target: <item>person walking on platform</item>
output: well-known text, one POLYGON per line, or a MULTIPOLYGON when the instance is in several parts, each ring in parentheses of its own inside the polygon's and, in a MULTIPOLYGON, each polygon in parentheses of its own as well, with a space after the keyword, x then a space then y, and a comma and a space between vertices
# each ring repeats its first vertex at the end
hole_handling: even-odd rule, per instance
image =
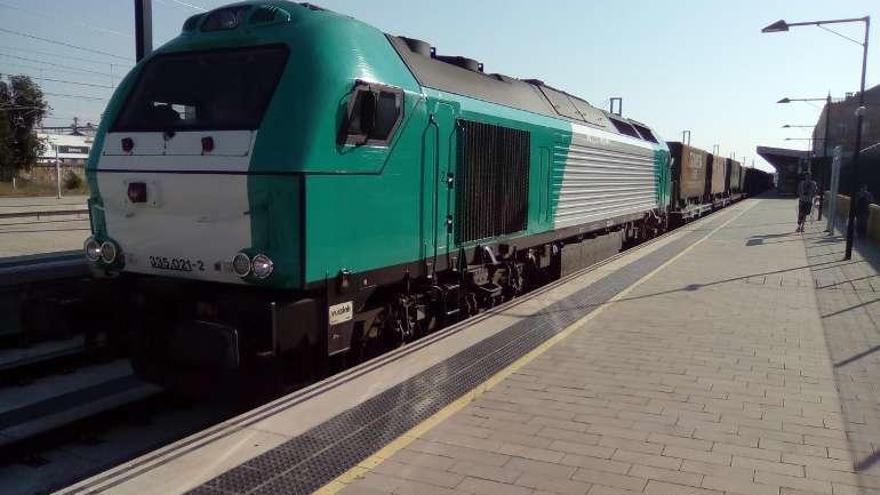
POLYGON ((807 172, 799 183, 797 189, 798 199, 798 223, 796 232, 803 232, 805 219, 811 212, 813 204, 813 199, 816 195, 818 190, 817 182, 813 181, 809 172, 807 172))
POLYGON ((855 207, 856 231, 860 238, 864 238, 867 233, 870 206, 874 201, 874 197, 868 189, 866 185, 862 185, 855 197, 855 207))

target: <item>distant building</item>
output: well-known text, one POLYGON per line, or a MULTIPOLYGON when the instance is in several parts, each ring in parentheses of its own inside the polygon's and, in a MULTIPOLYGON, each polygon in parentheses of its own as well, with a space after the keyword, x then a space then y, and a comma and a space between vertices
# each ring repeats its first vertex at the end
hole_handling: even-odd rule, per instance
POLYGON ((45 127, 38 129, 37 136, 44 142, 45 147, 37 161, 38 165, 45 164, 54 164, 57 159, 63 164, 68 165, 80 166, 85 165, 96 134, 96 127, 91 124, 80 126, 75 125, 64 127, 45 127))
MULTIPOLYGON (((830 120, 831 124, 828 129, 828 155, 830 156, 835 146, 841 145, 843 150, 843 156, 847 159, 853 154, 854 148, 856 121, 855 112, 859 105, 859 98, 857 93, 847 95, 842 101, 832 102, 830 106, 830 120)), ((871 146, 880 143, 880 84, 865 91, 865 105, 866 111, 863 117, 862 140, 862 147, 866 159, 880 157, 880 145, 872 147, 871 146)), ((813 152, 816 157, 825 157, 825 128, 828 121, 829 105, 826 104, 813 130, 813 152)))
POLYGON ((779 192, 783 194, 795 194, 799 178, 809 167, 809 151, 778 148, 762 146, 757 146, 757 153, 776 169, 775 180, 776 186, 779 192))

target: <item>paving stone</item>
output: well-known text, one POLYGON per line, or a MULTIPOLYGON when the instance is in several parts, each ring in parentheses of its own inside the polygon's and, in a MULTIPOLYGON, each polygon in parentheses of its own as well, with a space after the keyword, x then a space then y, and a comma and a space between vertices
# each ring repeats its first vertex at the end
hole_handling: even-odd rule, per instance
POLYGON ((832 494, 832 487, 830 482, 823 480, 818 480, 799 477, 794 477, 758 470, 760 471, 756 471, 754 481, 757 483, 805 490, 828 494, 832 494))
POLYGON ((733 478, 710 476, 705 476, 702 481, 702 486, 705 488, 719 490, 723 491, 727 494, 752 495, 778 495, 780 490, 779 486, 761 484, 752 482, 750 479, 738 478, 733 478))
POLYGON ((653 480, 650 480, 645 488, 645 493, 649 495, 723 495, 722 491, 699 488, 680 485, 653 480))
POLYGON ((421 482, 433 485, 450 488, 456 486, 463 480, 463 476, 447 471, 440 470, 400 463, 390 460, 386 460, 374 468, 373 472, 384 474, 397 478, 421 482))
POLYGON ((468 477, 457 488, 463 492, 467 492, 482 495, 529 495, 533 493, 533 489, 492 481, 468 477))
POLYGON ((571 476, 572 479, 598 485, 606 486, 624 489, 641 491, 646 484, 646 480, 642 478, 591 469, 581 468, 571 476))
POLYGON ((618 461, 668 469, 678 470, 682 464, 682 460, 678 458, 655 454, 649 454, 627 451, 619 448, 614 454, 612 459, 618 461))
POLYGON ((502 467, 509 469, 556 478, 569 478, 577 469, 575 466, 546 462, 513 457, 502 467))
POLYGON ((449 471, 470 477, 484 479, 506 483, 512 483, 524 473, 522 471, 483 464, 471 461, 465 462, 457 462, 449 468, 449 471))
POLYGON ((593 485, 589 483, 575 480, 544 477, 532 474, 525 474, 516 480, 515 484, 521 486, 543 491, 566 495, 585 495, 589 492, 593 485))
POLYGON ((635 464, 627 474, 634 477, 650 480, 664 481, 669 483, 699 487, 704 476, 704 474, 665 469, 635 464))

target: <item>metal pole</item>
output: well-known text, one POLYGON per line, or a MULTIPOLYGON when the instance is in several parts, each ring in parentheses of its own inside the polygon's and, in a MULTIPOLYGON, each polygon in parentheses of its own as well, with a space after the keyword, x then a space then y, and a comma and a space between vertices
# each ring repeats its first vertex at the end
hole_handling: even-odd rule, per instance
POLYGON ((852 256, 854 229, 855 211, 855 197, 858 187, 859 176, 858 172, 861 144, 862 131, 864 108, 864 98, 867 56, 869 44, 869 39, 870 17, 865 17, 865 35, 863 47, 863 55, 859 99, 859 108, 857 111, 857 117, 855 143, 852 166, 851 191, 847 230, 845 253, 844 260, 850 260, 852 256))
POLYGON ((831 120, 831 106, 832 104, 830 91, 827 96, 826 103, 826 108, 827 106, 825 125, 824 134, 823 157, 828 158, 828 153, 829 131, 831 120))
POLYGON ((54 146, 55 150, 55 159, 56 177, 57 195, 57 199, 62 199, 61 177, 61 173, 60 162, 58 154, 58 146, 57 142, 54 146))
MULTIPOLYGON (((825 123, 823 145, 823 163, 828 164, 828 152, 829 134, 831 114, 831 95, 829 90, 826 101, 825 123)), ((822 184, 822 194, 820 195, 820 199, 817 219, 821 222, 825 204, 825 188, 829 184, 822 184)), ((827 166, 824 170, 828 170, 827 166)), ((823 173, 823 178, 826 176, 823 173)))
POLYGON ((834 235, 837 221, 837 198, 839 190, 839 180, 842 156, 842 147, 839 145, 834 148, 834 155, 831 162, 831 167, 830 182, 828 198, 827 227, 826 229, 832 237, 834 235))
POLYGON ((136 43, 136 59, 138 62, 151 53, 152 49, 152 13, 151 4, 152 0, 135 0, 135 21, 136 43))

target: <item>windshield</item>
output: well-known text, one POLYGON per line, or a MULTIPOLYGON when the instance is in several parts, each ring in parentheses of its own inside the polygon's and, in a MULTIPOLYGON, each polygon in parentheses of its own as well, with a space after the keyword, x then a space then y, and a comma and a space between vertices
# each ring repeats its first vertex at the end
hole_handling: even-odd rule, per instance
POLYGON ((288 53, 286 47, 278 45, 217 51, 175 53, 156 56, 146 64, 135 87, 113 126, 114 131, 256 130, 283 71, 288 53))

